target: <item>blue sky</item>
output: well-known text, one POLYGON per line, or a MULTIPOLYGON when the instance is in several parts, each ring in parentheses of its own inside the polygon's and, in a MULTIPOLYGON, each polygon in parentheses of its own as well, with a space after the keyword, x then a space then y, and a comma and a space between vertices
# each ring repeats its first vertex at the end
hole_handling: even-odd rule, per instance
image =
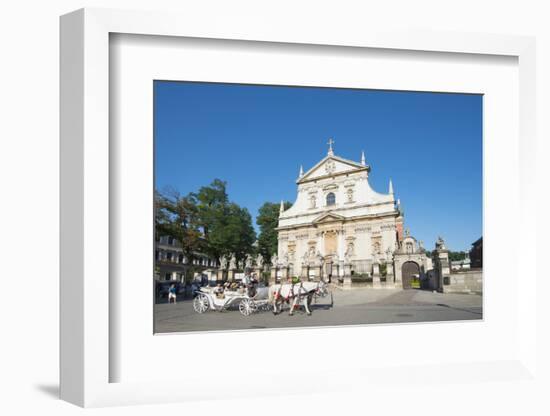
POLYGON ((482 233, 482 95, 290 87, 155 81, 155 169, 157 190, 171 186, 184 194, 193 191, 217 178, 227 181, 229 198, 249 210, 254 220, 258 209, 265 201, 278 202, 282 199, 294 202, 296 195, 296 180, 301 164, 306 171, 326 155, 328 137, 335 138, 335 155, 359 161, 362 149, 371 168, 370 184, 376 191, 387 192, 389 179, 393 180, 394 190, 405 211, 405 224, 426 247, 432 248, 438 235, 443 236, 451 250, 466 250, 482 233))

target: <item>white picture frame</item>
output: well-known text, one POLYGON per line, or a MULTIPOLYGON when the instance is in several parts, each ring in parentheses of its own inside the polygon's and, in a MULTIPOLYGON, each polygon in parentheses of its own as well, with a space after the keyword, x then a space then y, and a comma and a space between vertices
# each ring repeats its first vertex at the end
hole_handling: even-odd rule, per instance
MULTIPOLYGON (((113 382, 111 367, 120 358, 111 347, 111 312, 117 308, 112 297, 109 278, 113 265, 110 259, 110 227, 113 223, 110 189, 110 172, 115 170, 110 154, 109 106, 110 90, 109 67, 109 34, 123 34, 310 45, 330 45, 336 48, 369 48, 389 50, 425 51, 444 54, 493 55, 517 57, 519 70, 519 136, 520 151, 518 156, 519 214, 528 212, 528 208, 536 203, 532 180, 535 167, 535 43, 532 37, 460 33, 398 32, 373 29, 349 30, 331 34, 313 24, 306 32, 299 27, 281 27, 273 22, 219 21, 208 25, 187 15, 97 9, 83 9, 61 17, 61 303, 60 307, 61 327, 61 398, 82 407, 181 401, 198 399, 239 397, 260 394, 252 389, 230 388, 215 393, 196 385, 196 379, 184 377, 166 385, 151 381, 113 382)), ((328 386, 319 378, 306 385, 294 386, 288 391, 286 373, 264 371, 270 386, 281 386, 277 391, 269 390, 265 394, 324 392, 348 389, 350 379, 361 379, 373 384, 390 376, 395 379, 410 377, 413 372, 419 383, 443 382, 450 376, 474 383, 484 378, 470 375, 484 373, 485 379, 525 380, 536 375, 536 290, 534 284, 517 288, 517 330, 513 352, 494 361, 457 362, 452 360, 408 368, 370 367, 368 376, 358 368, 334 367, 324 372, 332 381, 328 386)), ((514 249, 525 274, 536 277, 535 260, 527 242, 536 240, 536 216, 520 214, 516 220, 518 244, 514 249)), ((320 338, 320 334, 306 333, 303 337, 320 338)), ((256 337, 266 336, 264 331, 256 337)))

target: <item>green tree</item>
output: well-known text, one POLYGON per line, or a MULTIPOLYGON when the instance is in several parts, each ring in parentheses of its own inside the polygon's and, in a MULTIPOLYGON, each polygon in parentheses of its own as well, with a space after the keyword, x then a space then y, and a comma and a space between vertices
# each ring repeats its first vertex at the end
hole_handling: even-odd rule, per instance
POLYGON ((226 213, 228 204, 228 196, 226 190, 226 182, 219 179, 214 179, 210 185, 201 187, 197 193, 193 195, 197 201, 197 205, 200 222, 205 238, 208 239, 210 230, 216 227, 223 218, 226 213))
MULTIPOLYGON (((266 262, 270 262, 272 254, 277 251, 278 239, 278 234, 276 230, 278 225, 280 204, 276 203, 266 202, 260 207, 256 222, 259 227, 260 231, 258 239, 258 250, 266 262)), ((291 203, 287 201, 283 205, 285 210, 291 207, 291 203)))
POLYGON ((156 238, 165 235, 171 236, 177 240, 187 258, 192 260, 196 252, 201 250, 203 243, 199 226, 199 216, 195 198, 191 195, 183 197, 179 195, 176 191, 168 190, 163 193, 155 192, 155 230, 156 238))
POLYGON ((156 198, 155 233, 157 238, 163 235, 168 235, 173 237, 181 243, 187 258, 192 259, 195 253, 199 252, 207 254, 213 258, 234 253, 239 261, 244 259, 248 253, 253 254, 254 250, 253 244, 256 238, 251 216, 247 209, 229 201, 226 189, 226 182, 216 178, 210 185, 201 187, 198 192, 182 197, 175 191, 170 189, 162 193, 156 192, 156 198))
POLYGON ((248 254, 253 252, 253 244, 255 240, 255 232, 252 226, 252 222, 251 217, 246 208, 242 208, 234 203, 229 203, 225 208, 221 216, 214 221, 209 233, 208 243, 210 252, 220 255, 228 255, 234 252, 238 261, 243 259, 248 254))
POLYGON ((449 254, 449 260, 451 261, 455 261, 462 260, 466 258, 466 252, 462 251, 454 252, 456 251, 450 251, 449 254))

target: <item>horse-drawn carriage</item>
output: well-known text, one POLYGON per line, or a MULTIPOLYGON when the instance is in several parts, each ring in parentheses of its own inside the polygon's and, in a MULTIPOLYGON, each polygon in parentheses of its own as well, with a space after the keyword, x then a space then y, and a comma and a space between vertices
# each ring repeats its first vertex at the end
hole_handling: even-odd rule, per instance
POLYGON ((238 305, 238 309, 242 315, 247 316, 260 310, 269 309, 269 298, 268 300, 269 291, 269 287, 258 287, 251 286, 247 287, 241 287, 234 290, 226 289, 222 291, 217 288, 204 287, 199 290, 193 302, 193 307, 196 313, 203 313, 209 310, 223 311, 234 305, 238 305))
MULTIPOLYGON (((313 300, 318 298, 327 296, 330 292, 327 284, 323 281, 317 282, 304 282, 280 284, 275 284, 268 287, 259 287, 255 285, 249 285, 231 289, 221 287, 211 288, 204 287, 199 290, 193 302, 193 307, 196 312, 201 314, 209 310, 224 311, 230 307, 238 304, 238 308, 243 317, 262 310, 272 310, 274 314, 279 314, 282 310, 285 303, 290 305, 289 315, 292 315, 295 309, 300 306, 304 306, 306 313, 311 316, 310 306, 313 300)), ((331 306, 332 304, 332 293, 331 295, 331 306)))

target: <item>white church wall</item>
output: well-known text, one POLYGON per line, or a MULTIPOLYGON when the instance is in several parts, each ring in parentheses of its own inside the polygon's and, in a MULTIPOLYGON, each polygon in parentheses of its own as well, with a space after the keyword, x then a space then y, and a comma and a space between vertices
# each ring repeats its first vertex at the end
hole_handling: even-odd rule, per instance
POLYGON ((299 178, 296 199, 292 207, 281 213, 279 221, 279 257, 283 256, 288 250, 288 243, 292 242, 295 252, 293 264, 295 273, 301 270, 303 258, 314 242, 315 252, 319 251, 322 255, 326 255, 324 243, 323 231, 336 232, 338 258, 343 261, 348 244, 351 240, 355 246, 353 260, 371 261, 373 256, 373 242, 379 243, 380 247, 379 259, 383 259, 388 248, 394 251, 396 238, 395 233, 397 212, 392 188, 390 184, 388 194, 382 194, 373 190, 368 182, 369 168, 363 160, 359 163, 340 158, 334 155, 329 147, 329 154, 313 168, 299 178), (327 206, 327 196, 330 192, 335 195, 335 203, 327 206), (330 211, 331 217, 325 217, 330 211), (315 200, 312 205, 312 196, 315 200))

